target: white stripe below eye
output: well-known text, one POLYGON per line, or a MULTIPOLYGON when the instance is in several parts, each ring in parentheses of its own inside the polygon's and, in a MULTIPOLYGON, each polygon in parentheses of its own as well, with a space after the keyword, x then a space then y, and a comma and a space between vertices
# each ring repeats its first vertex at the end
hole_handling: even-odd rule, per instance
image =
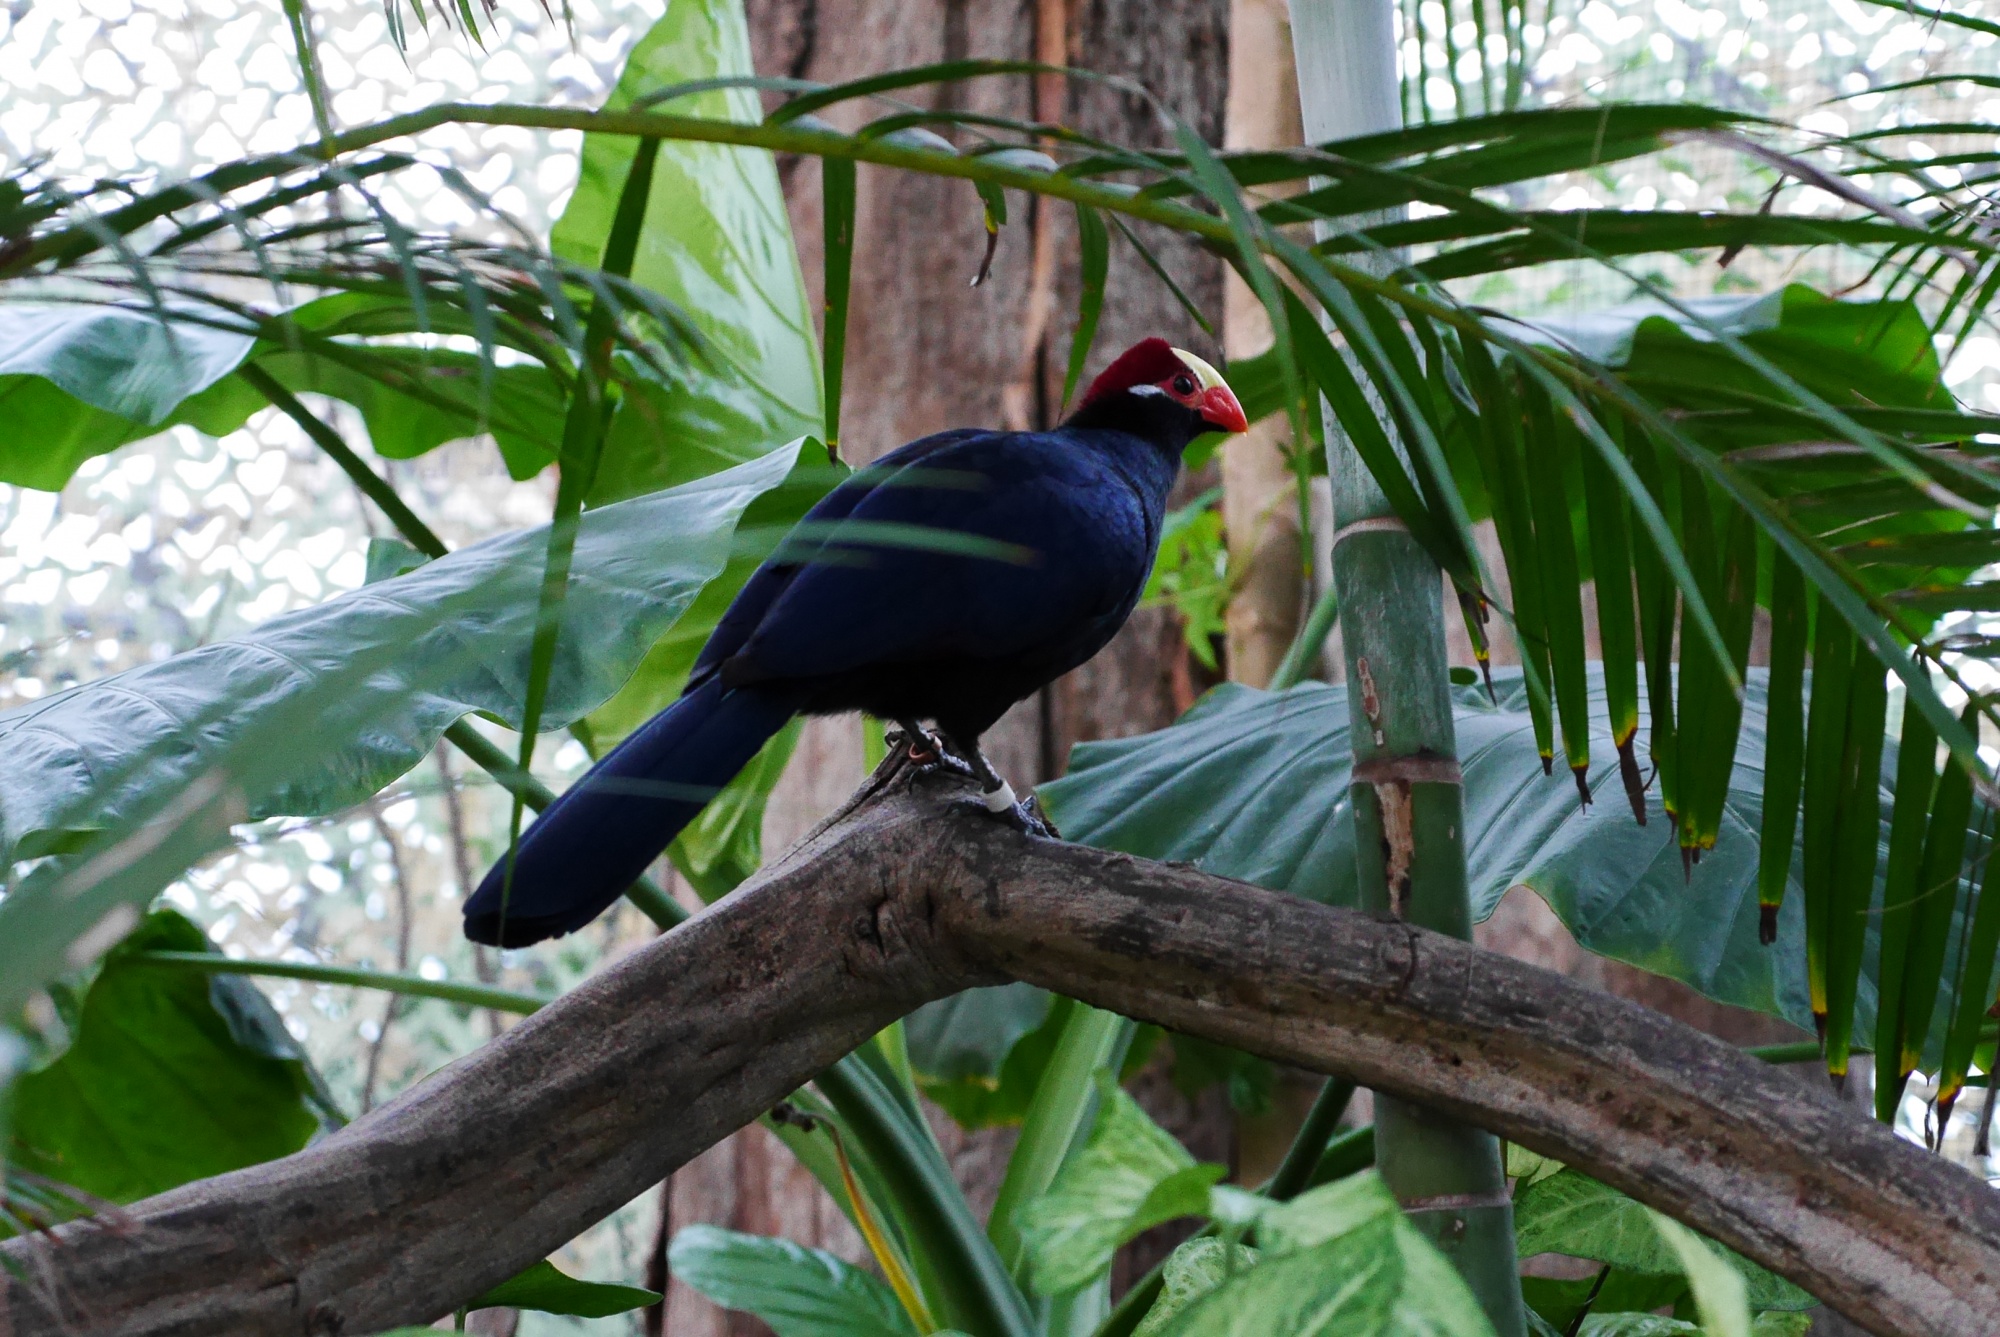
POLYGON ((1157 396, 1166 397, 1167 392, 1159 386, 1147 384, 1132 386, 1129 392, 1135 395, 1157 396))

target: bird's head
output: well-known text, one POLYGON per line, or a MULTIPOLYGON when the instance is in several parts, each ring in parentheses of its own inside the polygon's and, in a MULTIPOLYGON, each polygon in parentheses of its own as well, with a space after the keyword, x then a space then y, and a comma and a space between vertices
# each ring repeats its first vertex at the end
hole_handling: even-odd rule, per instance
POLYGON ((1120 428, 1154 441, 1177 454, 1196 437, 1212 431, 1245 432, 1249 425, 1240 403, 1220 374, 1206 361, 1186 351, 1170 347, 1164 339, 1154 337, 1140 341, 1115 359, 1091 384, 1068 423, 1075 427, 1120 428))

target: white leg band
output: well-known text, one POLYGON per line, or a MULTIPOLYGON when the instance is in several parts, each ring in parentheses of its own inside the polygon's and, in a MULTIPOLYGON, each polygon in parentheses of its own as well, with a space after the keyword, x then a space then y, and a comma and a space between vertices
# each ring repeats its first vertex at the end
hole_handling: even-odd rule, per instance
POLYGON ((1003 780, 998 788, 986 791, 982 795, 982 801, 989 812, 1000 813, 1008 811, 1015 807, 1018 800, 1010 785, 1003 780))

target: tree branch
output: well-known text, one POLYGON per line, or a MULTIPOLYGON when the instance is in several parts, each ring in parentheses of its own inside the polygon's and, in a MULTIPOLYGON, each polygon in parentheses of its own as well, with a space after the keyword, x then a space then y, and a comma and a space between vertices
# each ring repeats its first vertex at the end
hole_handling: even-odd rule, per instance
POLYGON ((1812 1095, 1792 1077, 1663 1016, 1540 970, 1406 925, 1330 909, 1182 868, 1020 835, 986 817, 961 781, 900 770, 892 760, 842 813, 741 890, 351 1126, 289 1158, 192 1184, 133 1206, 118 1222, 69 1224, 48 1239, 6 1243, 0 1329, 15 1334, 355 1334, 435 1318, 548 1253, 782 1098, 899 1015, 960 988, 1018 978, 1202 1037, 1366 1084, 1556 1156, 1743 1251, 1879 1334, 1984 1334, 2000 1304, 2000 1200, 1977 1178, 1812 1095))

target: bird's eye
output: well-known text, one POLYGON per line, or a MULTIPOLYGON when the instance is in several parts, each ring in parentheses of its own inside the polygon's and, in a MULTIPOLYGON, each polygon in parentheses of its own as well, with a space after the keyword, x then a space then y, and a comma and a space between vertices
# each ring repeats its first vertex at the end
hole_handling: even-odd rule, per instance
POLYGON ((1185 373, 1175 377, 1172 383, 1172 387, 1176 394, 1189 395, 1193 393, 1196 387, 1193 378, 1185 373))

